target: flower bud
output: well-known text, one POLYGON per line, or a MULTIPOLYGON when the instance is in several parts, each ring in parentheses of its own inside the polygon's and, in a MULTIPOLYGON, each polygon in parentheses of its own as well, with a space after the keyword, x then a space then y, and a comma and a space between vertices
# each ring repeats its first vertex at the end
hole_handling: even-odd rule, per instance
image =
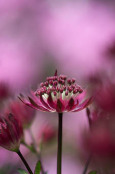
POLYGON ((8 150, 17 152, 19 148, 21 139, 23 138, 23 130, 21 125, 19 121, 20 120, 17 120, 11 113, 6 115, 4 116, 6 117, 0 117, 0 146, 1 146, 6 149, 8 150))

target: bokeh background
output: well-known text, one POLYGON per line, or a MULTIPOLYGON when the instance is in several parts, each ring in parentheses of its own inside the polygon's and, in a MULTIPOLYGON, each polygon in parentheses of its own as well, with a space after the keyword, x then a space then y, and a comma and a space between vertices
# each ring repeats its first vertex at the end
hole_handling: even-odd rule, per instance
MULTIPOLYGON (((75 77, 78 84, 82 85, 85 89, 90 86, 89 79, 96 74, 107 74, 108 77, 113 80, 115 78, 114 74, 115 60, 115 2, 111 0, 103 0, 97 1, 93 0, 81 1, 72 1, 68 0, 58 1, 46 0, 48 1, 38 0, 19 0, 21 1, 13 0, 1 0, 0 3, 0 83, 6 85, 11 97, 13 96, 17 97, 21 93, 27 93, 31 89, 36 89, 39 83, 45 80, 46 76, 52 76, 57 68, 59 74, 64 74, 70 77, 75 77)), ((85 110, 76 113, 64 113, 63 134, 63 174, 78 174, 82 173, 86 160, 82 154, 84 150, 81 144, 82 134, 83 129, 88 127, 88 122, 85 110)), ((16 154, 8 151, 0 147, 0 174, 18 174, 17 169, 20 167, 25 168, 16 154)), ((37 142, 39 142, 40 133, 44 126, 48 125, 57 130, 57 114, 50 113, 52 114, 37 112, 33 122, 31 129, 37 142)), ((56 174, 56 151, 57 147, 56 140, 56 134, 52 141, 44 143, 42 149, 42 158, 45 168, 49 174, 56 174)), ((33 169, 37 160, 34 154, 31 153, 21 144, 21 150, 33 169)), ((31 144, 31 140, 28 134, 28 130, 25 130, 26 141, 31 144)), ((8 102, 5 100, 4 105, 8 102)))

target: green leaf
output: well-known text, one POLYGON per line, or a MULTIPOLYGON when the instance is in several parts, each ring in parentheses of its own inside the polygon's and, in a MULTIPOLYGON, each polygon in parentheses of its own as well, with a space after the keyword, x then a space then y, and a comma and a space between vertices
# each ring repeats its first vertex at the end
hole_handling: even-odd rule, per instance
POLYGON ((41 163, 42 162, 38 161, 35 168, 35 174, 40 174, 41 168, 41 163))
POLYGON ((87 174, 97 174, 97 171, 91 171, 87 174))
POLYGON ((21 169, 18 169, 18 172, 21 174, 28 174, 25 170, 21 169))

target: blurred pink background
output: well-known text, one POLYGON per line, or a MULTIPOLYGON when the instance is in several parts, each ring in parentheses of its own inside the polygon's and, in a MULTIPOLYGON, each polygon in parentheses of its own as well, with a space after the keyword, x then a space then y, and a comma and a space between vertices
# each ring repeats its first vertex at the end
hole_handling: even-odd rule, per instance
MULTIPOLYGON (((83 84, 88 87, 87 78, 88 77, 96 72, 105 71, 109 75, 113 73, 114 61, 107 59, 106 51, 108 50, 110 46, 115 40, 115 19, 114 4, 108 3, 91 1, 81 2, 67 1, 60 2, 48 0, 49 1, 40 1, 42 0, 34 1, 22 0, 18 1, 14 0, 9 0, 5 1, 1 0, 0 3, 0 83, 6 83, 15 97, 16 96, 27 91, 31 88, 36 89, 39 83, 43 81, 46 77, 54 74, 55 69, 57 69, 59 74, 65 74, 71 77, 75 77, 78 84, 83 84)), ((81 152, 82 150, 81 143, 81 133, 84 128, 88 128, 88 122, 86 116, 85 110, 78 113, 64 113, 63 148, 63 174, 78 173, 82 173, 85 162, 82 158, 81 152)), ((49 174, 56 174, 56 140, 52 143, 43 146, 43 159, 44 165, 49 174)), ((36 116, 31 128, 37 142, 38 140, 38 132, 41 130, 42 126, 48 123, 57 128, 57 118, 56 114, 50 114, 38 112, 37 111, 36 116)), ((0 151, 1 156, 0 163, 1 168, 7 164, 16 164, 16 169, 11 168, 7 174, 17 174, 17 168, 21 167, 24 168, 20 160, 16 154, 7 151, 1 148, 0 151)), ((33 168, 35 167, 36 159, 35 155, 29 154, 28 150, 21 145, 21 149, 29 162, 33 168)), ((27 131, 25 131, 27 141, 31 142, 27 131)))

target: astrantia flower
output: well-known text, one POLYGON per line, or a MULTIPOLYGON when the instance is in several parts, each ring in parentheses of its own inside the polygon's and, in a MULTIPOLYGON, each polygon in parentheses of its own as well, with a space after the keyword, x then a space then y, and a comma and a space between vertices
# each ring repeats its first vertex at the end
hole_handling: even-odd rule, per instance
POLYGON ((0 146, 1 146, 6 149, 12 151, 18 151, 21 139, 22 139, 23 135, 23 131, 20 123, 12 114, 9 114, 4 117, 0 117, 0 146))
POLYGON ((31 108, 30 108, 22 103, 21 101, 14 100, 8 104, 6 109, 5 112, 7 112, 7 111, 12 113, 12 114, 16 116, 16 117, 21 123, 23 127, 24 128, 28 128, 32 122, 35 117, 35 110, 31 108))
POLYGON ((40 138, 42 142, 45 143, 49 142, 54 139, 54 138, 56 135, 56 130, 52 125, 48 124, 47 124, 45 125, 44 125, 40 131, 38 138, 39 140, 40 138))
POLYGON ((47 77, 46 81, 40 84, 40 88, 38 88, 34 93, 32 90, 32 97, 28 97, 28 99, 21 95, 20 99, 27 105, 38 110, 42 111, 53 112, 57 112, 59 113, 73 111, 71 112, 76 112, 81 110, 88 106, 91 101, 91 98, 86 98, 86 91, 81 88, 80 86, 75 83, 75 79, 68 79, 65 75, 61 75, 57 76, 57 71, 54 76, 48 77, 47 77))
POLYGON ((7 83, 6 83, 2 81, 0 81, 0 104, 1 106, 5 99, 6 101, 8 98, 9 97, 13 96, 12 95, 11 89, 10 88, 7 83))
POLYGON ((9 90, 8 86, 4 83, 0 83, 0 100, 2 100, 8 97, 9 97, 9 90))
POLYGON ((90 85, 90 91, 89 91, 94 97, 94 101, 96 106, 102 110, 109 113, 115 113, 115 81, 113 77, 111 76, 108 78, 106 74, 100 73, 102 74, 95 74, 94 76, 90 77, 89 81, 90 85))
POLYGON ((114 166, 115 158, 115 120, 114 113, 109 113, 102 110, 98 110, 98 107, 97 109, 95 112, 95 113, 90 112, 91 118, 95 117, 93 118, 96 120, 93 120, 91 127, 91 129, 84 129, 82 139, 83 147, 85 151, 85 155, 87 155, 91 154, 92 158, 91 156, 92 160, 90 161, 96 161, 93 163, 93 167, 97 167, 96 168, 98 172, 98 168, 102 167, 101 168, 103 172, 101 173, 105 174, 107 170, 108 172, 106 173, 110 174, 114 173, 113 170, 114 168, 115 170, 115 164, 114 166))
POLYGON ((93 124, 91 128, 91 131, 88 130, 88 131, 85 130, 84 134, 85 136, 83 137, 84 141, 84 146, 87 152, 91 151, 90 152, 98 157, 111 157, 115 159, 115 131, 114 122, 115 120, 112 115, 108 119, 103 117, 104 118, 101 118, 94 123, 93 124))

